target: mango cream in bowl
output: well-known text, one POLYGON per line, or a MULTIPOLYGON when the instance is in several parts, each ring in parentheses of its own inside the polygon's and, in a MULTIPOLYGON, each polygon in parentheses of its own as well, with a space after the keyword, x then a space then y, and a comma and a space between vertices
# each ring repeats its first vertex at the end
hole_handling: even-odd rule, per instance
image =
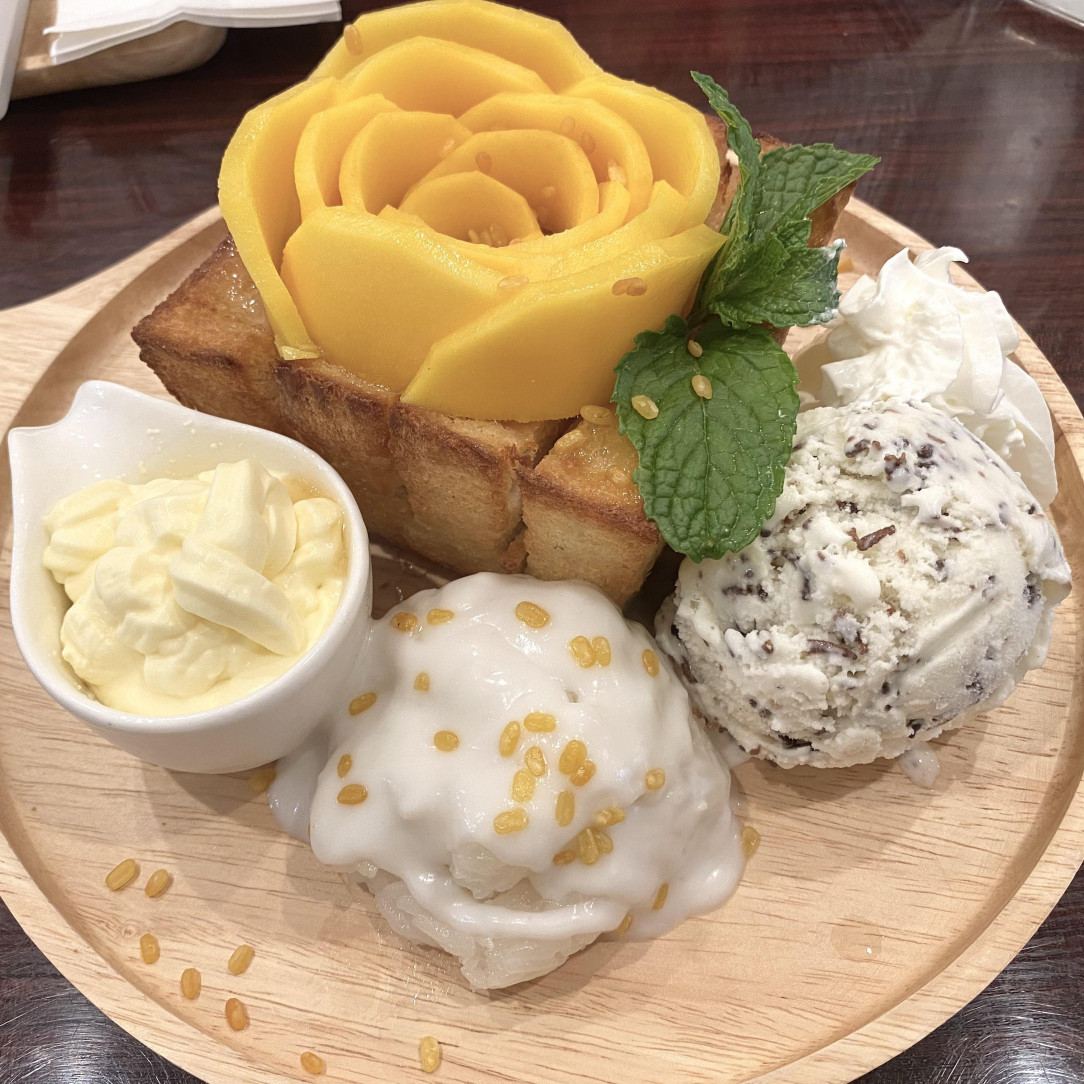
POLYGON ((14 632, 27 664, 50 696, 109 740, 139 757, 176 770, 219 772, 242 770, 277 758, 301 742, 337 700, 368 634, 371 584, 367 534, 355 501, 338 475, 315 453, 280 435, 195 412, 109 383, 92 382, 82 385, 66 418, 48 427, 13 430, 9 439, 14 495, 11 609, 14 632))

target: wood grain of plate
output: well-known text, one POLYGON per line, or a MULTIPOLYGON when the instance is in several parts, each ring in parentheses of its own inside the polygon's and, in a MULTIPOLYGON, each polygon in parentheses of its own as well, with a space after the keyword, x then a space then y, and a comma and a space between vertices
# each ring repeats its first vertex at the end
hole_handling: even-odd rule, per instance
MULTIPOLYGON (((367 894, 317 863, 307 848, 283 836, 243 778, 178 775, 135 761, 98 739, 49 701, 25 670, 13 641, 6 606, 11 533, 7 455, 2 458, 0 682, 0 894, 32 939, 81 991, 136 1037, 211 1084, 274 1084, 306 1078, 298 1058, 308 1048, 326 1059, 329 1081, 381 1082, 419 1079, 417 1040, 432 1033, 445 1048, 439 1080, 462 1083, 586 1081, 834 1084, 851 1080, 921 1038, 979 992, 1026 942, 1066 888, 1084 855, 1084 713, 1080 588, 1060 607, 1047 666, 1030 674, 1006 705, 939 743, 944 771, 933 793, 920 790, 889 764, 828 773, 747 763, 735 775, 762 844, 731 903, 653 943, 609 942, 593 946, 544 979, 485 997, 469 992, 448 956, 408 946, 386 928, 367 894), (138 884, 111 895, 102 884, 106 871, 128 855, 141 862, 138 884), (252 1025, 240 1034, 228 1030, 222 1008, 230 995, 246 1002, 252 1025), (158 866, 173 872, 173 888, 157 901, 145 898, 141 885, 158 866), (242 941, 255 946, 256 959, 244 976, 229 976, 225 961, 242 941), (191 965, 203 972, 203 995, 192 1003, 180 997, 179 974, 191 965), (161 943, 161 960, 151 967, 140 962, 139 936, 149 930, 161 943)), ((1 428, 46 423, 63 414, 79 382, 100 377, 165 394, 139 360, 127 332, 223 235, 217 211, 211 211, 123 263, 60 294, 0 315, 5 380, 0 387, 1 428)), ((1084 421, 1068 392, 1031 340, 1024 334, 1017 358, 1038 379, 1054 415, 1060 492, 1053 511, 1078 583, 1084 567, 1084 421)), ((840 225, 857 271, 874 271, 900 247, 927 248, 921 237, 854 200, 840 225)))

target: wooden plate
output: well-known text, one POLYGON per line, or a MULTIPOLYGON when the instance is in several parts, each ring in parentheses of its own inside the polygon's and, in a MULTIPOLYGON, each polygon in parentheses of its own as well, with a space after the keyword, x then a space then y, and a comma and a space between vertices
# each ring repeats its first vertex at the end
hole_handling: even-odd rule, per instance
MULTIPOLYGON (((326 1058, 329 1080, 369 1082, 418 1079, 417 1041, 431 1033, 444 1045, 443 1081, 799 1082, 825 1084, 850 1080, 924 1036, 982 989, 1024 944, 1063 892, 1084 856, 1084 699, 1081 688, 1081 590, 1060 608, 1047 666, 1029 676, 1006 706, 941 742, 944 771, 934 792, 923 792, 888 764, 832 773, 746 764, 736 773, 751 822, 764 840, 730 904, 654 943, 610 942, 591 947, 542 980, 486 997, 469 992, 448 956, 405 946, 377 917, 373 901, 276 829, 264 804, 241 778, 174 775, 131 759, 95 737, 46 699, 21 663, 6 616, 0 634, 0 680, 5 708, 0 740, 0 894, 31 937, 78 988, 132 1034, 211 1084, 270 1084, 305 1078, 298 1056, 308 1048, 326 1058), (139 882, 116 895, 104 889, 104 873, 127 855, 143 867, 139 882), (246 1002, 252 1025, 240 1034, 228 1030, 222 1008, 230 995, 246 1002), (159 900, 147 900, 140 886, 158 866, 173 872, 174 887, 159 900), (256 947, 256 961, 242 977, 229 976, 225 960, 242 941, 256 947), (190 965, 203 971, 203 995, 192 1003, 180 997, 179 976, 190 965), (145 930, 160 938, 161 960, 143 965, 137 942, 145 930)), ((42 424, 62 414, 79 382, 99 376, 163 394, 127 336, 131 325, 208 253, 224 230, 213 210, 122 264, 64 293, 0 315, 6 365, 0 392, 1 426, 42 424)), ((1061 491, 1053 510, 1079 585, 1084 567, 1084 420, 1049 364, 1025 334, 1017 357, 1038 378, 1054 414, 1061 491)), ((926 247, 920 237, 853 200, 841 224, 856 270, 874 270, 901 246, 926 247)), ((4 482, 2 586, 6 599, 11 509, 4 482)))

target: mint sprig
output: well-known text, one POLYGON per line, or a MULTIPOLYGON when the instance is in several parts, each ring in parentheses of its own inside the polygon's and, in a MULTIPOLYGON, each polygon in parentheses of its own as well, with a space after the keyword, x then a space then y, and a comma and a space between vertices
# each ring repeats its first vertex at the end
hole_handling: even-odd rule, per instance
POLYGON ((782 489, 785 465, 790 455, 798 406, 795 367, 767 330, 755 328, 733 333, 714 321, 700 330, 701 356, 695 357, 688 351, 686 322, 674 315, 661 332, 643 332, 619 366, 615 397, 620 427, 637 447, 640 464, 633 477, 642 495, 646 515, 657 523, 670 544, 697 561, 741 549, 756 537, 782 489), (657 418, 644 418, 632 404, 638 395, 650 399, 658 408, 657 418), (700 375, 710 384, 710 399, 697 392, 692 381, 700 375))
POLYGON ((727 127, 728 145, 738 158, 740 185, 721 229, 729 236, 704 275, 697 300, 697 309, 716 314, 726 326, 740 328, 765 323, 780 326, 807 326, 828 321, 839 301, 836 285, 837 249, 833 246, 811 250, 807 247, 810 231, 807 215, 874 166, 878 158, 841 151, 828 144, 785 146, 762 156, 749 126, 729 101, 725 91, 706 75, 691 73, 727 127))
POLYGON ((692 76, 727 126, 728 145, 737 157, 740 182, 720 229, 726 239, 703 275, 689 321, 672 315, 661 332, 644 332, 618 365, 614 396, 620 427, 637 449, 640 465, 634 475, 648 518, 655 521, 668 545, 698 561, 738 550, 749 544, 774 509, 790 454, 798 406, 794 365, 764 327, 806 326, 830 320, 838 303, 837 274, 839 247, 808 248, 811 212, 877 164, 877 158, 837 150, 829 144, 782 147, 763 155, 749 125, 712 78, 693 71, 692 76), (642 396, 658 409, 657 416, 645 417, 632 403, 642 396), (707 378, 712 395, 698 394, 693 377, 707 378), (688 349, 693 339, 703 350, 688 349))

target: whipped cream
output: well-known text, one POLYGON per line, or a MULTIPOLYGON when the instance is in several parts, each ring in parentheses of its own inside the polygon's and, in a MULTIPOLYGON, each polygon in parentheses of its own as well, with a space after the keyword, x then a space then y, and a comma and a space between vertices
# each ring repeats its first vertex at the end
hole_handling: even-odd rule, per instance
POLYGON ((161 478, 137 485, 113 479, 98 482, 61 500, 44 520, 49 541, 42 560, 72 600, 61 625, 62 655, 102 703, 121 710, 146 715, 174 715, 203 710, 234 700, 277 678, 310 649, 330 622, 342 593, 346 564, 341 508, 331 499, 314 495, 293 479, 274 475, 250 458, 186 479, 161 478))
POLYGON ((600 593, 584 585, 537 581, 528 577, 479 574, 415 595, 375 625, 368 649, 360 658, 353 689, 331 731, 280 762, 269 800, 282 825, 310 843, 320 861, 355 873, 368 885, 388 923, 410 939, 440 946, 460 958, 465 976, 476 989, 505 986, 546 973, 602 934, 615 932, 631 938, 660 936, 689 916, 713 909, 731 894, 743 870, 739 823, 730 810, 729 773, 693 716, 687 695, 643 628, 629 623, 600 593))
POLYGON ((898 397, 925 401, 958 419, 1014 469, 1044 507, 1057 495, 1052 424, 1043 396, 1033 379, 1006 356, 1020 345, 1016 329, 997 292, 971 292, 951 283, 951 264, 968 260, 958 248, 946 247, 920 253, 912 263, 904 249, 885 263, 876 281, 863 275, 842 298, 839 308, 840 323, 796 359, 804 386, 811 391, 819 379, 818 403, 831 406, 898 397))

